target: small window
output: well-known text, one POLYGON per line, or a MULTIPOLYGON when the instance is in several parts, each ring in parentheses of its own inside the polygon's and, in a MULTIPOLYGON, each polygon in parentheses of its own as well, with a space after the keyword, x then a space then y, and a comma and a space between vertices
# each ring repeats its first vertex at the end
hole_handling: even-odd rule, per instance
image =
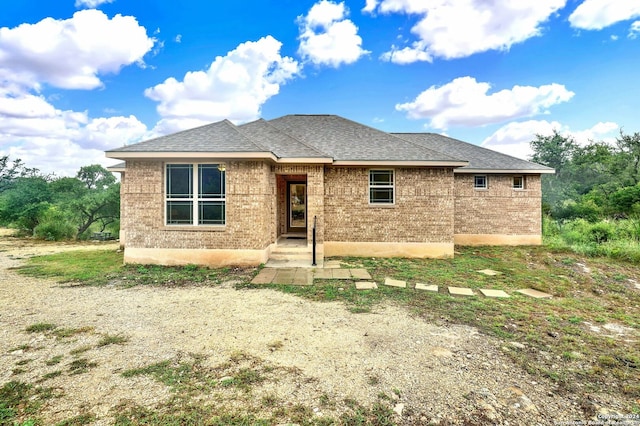
POLYGON ((226 221, 225 212, 225 175, 224 168, 217 164, 166 164, 166 225, 224 225, 226 221))
POLYGON ((514 176, 513 179, 513 189, 517 189, 521 190, 525 188, 525 184, 524 177, 522 176, 514 176))
POLYGON ((370 170, 369 175, 370 178, 369 183, 369 191, 370 195, 369 204, 394 204, 394 170, 370 170))
POLYGON ((475 176, 474 177, 474 188, 477 189, 487 189, 487 179, 486 175, 477 175, 475 176))

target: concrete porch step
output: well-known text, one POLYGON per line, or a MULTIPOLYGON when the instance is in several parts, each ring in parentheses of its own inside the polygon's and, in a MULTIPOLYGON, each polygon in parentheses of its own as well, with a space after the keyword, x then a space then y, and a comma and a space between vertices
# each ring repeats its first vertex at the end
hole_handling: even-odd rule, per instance
POLYGON ((312 251, 312 247, 298 247, 276 246, 272 251, 272 253, 281 253, 296 254, 309 253, 309 255, 312 251))
POLYGON ((311 252, 296 253, 292 253, 284 252, 286 253, 278 252, 272 252, 268 259, 281 260, 302 260, 306 259, 311 260, 312 255, 311 252))

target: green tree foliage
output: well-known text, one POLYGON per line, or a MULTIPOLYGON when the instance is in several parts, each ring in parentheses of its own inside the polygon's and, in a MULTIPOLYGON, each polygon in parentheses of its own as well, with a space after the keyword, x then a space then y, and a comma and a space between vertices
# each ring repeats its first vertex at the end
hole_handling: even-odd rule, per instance
POLYGON ((109 225, 118 221, 120 212, 119 199, 120 186, 113 174, 98 164, 82 167, 75 177, 65 177, 55 178, 40 175, 36 169, 27 169, 19 159, 11 163, 7 157, 1 157, 0 162, 0 224, 13 225, 40 238, 52 240, 74 238, 85 238, 90 231, 104 231, 109 225))
POLYGON ((534 153, 530 160, 556 169, 556 175, 544 175, 542 179, 543 203, 554 218, 559 219, 582 218, 592 222, 609 217, 624 217, 640 212, 640 133, 628 135, 621 132, 615 143, 593 142, 583 146, 576 143, 573 139, 555 132, 550 136, 538 135, 531 145, 534 153))

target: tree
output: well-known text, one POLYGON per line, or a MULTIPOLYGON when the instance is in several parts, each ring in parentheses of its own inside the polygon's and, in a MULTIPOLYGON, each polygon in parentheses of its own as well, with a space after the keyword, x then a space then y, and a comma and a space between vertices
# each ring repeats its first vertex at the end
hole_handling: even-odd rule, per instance
POLYGON ((14 179, 10 187, 3 192, 0 201, 0 218, 3 222, 16 224, 20 228, 31 233, 39 223, 42 215, 48 208, 53 197, 48 181, 43 176, 36 176, 34 177, 19 177, 14 179))
POLYGON ((87 189, 92 190, 105 190, 115 183, 116 179, 114 175, 103 167, 97 164, 81 167, 76 177, 86 185, 87 189))
POLYGON ((640 133, 637 132, 632 135, 626 135, 621 131, 619 136, 616 141, 617 146, 620 152, 621 161, 620 164, 625 176, 628 180, 627 185, 637 185, 640 181, 640 133))
POLYGON ((37 168, 27 168, 21 160, 17 159, 10 163, 8 156, 0 157, 0 194, 10 188, 17 178, 22 177, 34 177, 40 174, 37 168))

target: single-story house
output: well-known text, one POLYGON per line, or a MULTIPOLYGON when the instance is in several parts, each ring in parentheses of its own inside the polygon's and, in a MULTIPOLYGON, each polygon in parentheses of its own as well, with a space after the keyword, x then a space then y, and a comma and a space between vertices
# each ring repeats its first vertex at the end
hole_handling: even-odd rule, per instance
POLYGON ((289 115, 271 120, 259 120, 237 126, 226 120, 107 151, 107 157, 125 161, 111 170, 121 172, 121 241, 124 246, 125 262, 164 264, 255 265, 267 262, 285 238, 299 238, 310 261, 314 233, 318 256, 453 257, 455 245, 533 245, 541 243, 541 174, 554 173, 552 169, 441 135, 429 133, 389 133, 334 115, 289 115))

